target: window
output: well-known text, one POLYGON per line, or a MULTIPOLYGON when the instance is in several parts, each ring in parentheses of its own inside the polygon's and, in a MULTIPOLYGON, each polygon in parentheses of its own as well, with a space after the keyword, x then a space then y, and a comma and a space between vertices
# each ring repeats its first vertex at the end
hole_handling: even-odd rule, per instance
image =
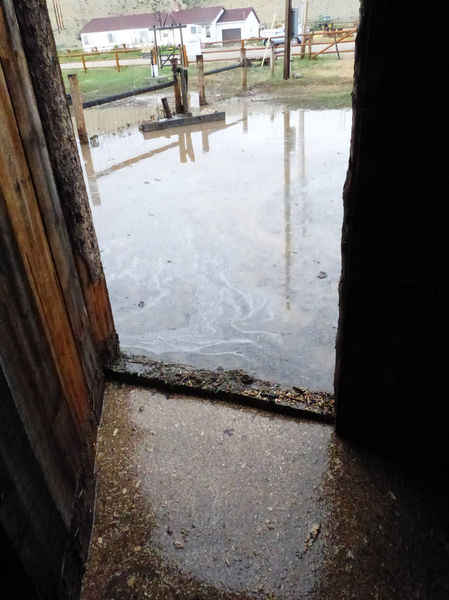
POLYGON ((201 34, 202 30, 202 26, 198 25, 194 25, 190 27, 191 33, 192 34, 201 34))
POLYGON ((208 24, 206 27, 206 38, 210 38, 211 36, 211 28, 208 24))
POLYGON ((196 34, 196 26, 191 26, 191 32, 192 34, 196 34))
POLYGON ((86 35, 81 36, 83 37, 83 44, 86 46, 90 45, 89 44, 89 37, 86 35))
POLYGON ((108 33, 108 41, 110 44, 114 43, 115 39, 115 37, 113 33, 108 33))

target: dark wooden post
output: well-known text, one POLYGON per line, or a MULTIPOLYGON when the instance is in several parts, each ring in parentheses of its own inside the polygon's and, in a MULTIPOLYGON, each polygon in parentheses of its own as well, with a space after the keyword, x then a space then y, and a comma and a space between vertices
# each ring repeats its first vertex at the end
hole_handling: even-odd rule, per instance
POLYGON ((199 102, 200 106, 204 106, 207 104, 205 90, 204 62, 202 55, 196 55, 196 59, 198 79, 199 102))
POLYGON ((290 78, 290 74, 291 46, 292 24, 292 0, 286 0, 285 9, 285 28, 284 51, 284 69, 283 76, 284 80, 288 80, 290 78))
POLYGON ((115 59, 116 63, 117 71, 120 72, 120 66, 119 57, 119 53, 117 50, 115 53, 115 59))
POLYGON ((79 139, 81 144, 88 144, 88 135, 84 116, 82 96, 79 86, 77 74, 68 74, 72 103, 79 139))
POLYGON ((182 68, 180 75, 181 84, 182 102, 182 111, 185 115, 189 112, 189 108, 188 83, 188 72, 186 68, 182 68))
POLYGON ((169 106, 168 101, 169 100, 165 97, 161 99, 161 100, 163 107, 165 116, 167 119, 171 119, 172 117, 172 113, 169 106))
POLYGON ((178 69, 178 59, 174 58, 171 61, 174 80, 175 109, 177 114, 182 114, 183 110, 183 107, 181 93, 181 83, 179 74, 178 69))
POLYGON ((242 67, 242 90, 245 91, 247 90, 247 66, 246 51, 245 44, 244 40, 241 40, 241 54, 240 52, 242 67))

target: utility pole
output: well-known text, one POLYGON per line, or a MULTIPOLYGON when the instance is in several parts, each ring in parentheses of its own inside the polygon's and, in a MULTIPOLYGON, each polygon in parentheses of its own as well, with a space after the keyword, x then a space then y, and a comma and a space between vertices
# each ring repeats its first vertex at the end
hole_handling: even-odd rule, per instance
POLYGON ((292 0, 286 0, 285 11, 285 21, 284 54, 284 72, 283 76, 284 80, 288 80, 290 77, 291 44, 292 26, 292 0))

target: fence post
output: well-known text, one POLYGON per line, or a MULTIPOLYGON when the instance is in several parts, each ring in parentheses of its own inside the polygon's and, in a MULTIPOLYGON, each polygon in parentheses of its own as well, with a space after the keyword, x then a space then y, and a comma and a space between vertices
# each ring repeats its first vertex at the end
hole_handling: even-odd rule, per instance
POLYGON ((242 74, 242 90, 245 91, 247 90, 247 65, 246 54, 245 43, 243 39, 241 42, 241 52, 242 74))
POLYGON ((183 66, 180 73, 181 84, 182 102, 182 111, 185 115, 189 112, 189 108, 188 83, 188 73, 187 69, 183 66))
POLYGON ((205 90, 204 62, 202 55, 197 55, 196 58, 198 80, 199 102, 200 106, 204 106, 207 104, 205 90))
POLYGON ((276 52, 275 44, 271 43, 271 56, 270 63, 271 73, 271 77, 274 77, 275 75, 276 52))
POLYGON ((82 96, 79 88, 78 79, 76 74, 69 74, 68 76, 70 87, 71 98, 78 132, 79 140, 81 144, 88 144, 88 136, 84 116, 82 101, 82 96))
POLYGON ((183 63, 184 67, 188 67, 189 65, 188 57, 187 52, 186 46, 184 45, 182 46, 183 58, 183 63))
POLYGON ((181 84, 179 75, 178 70, 178 59, 174 57, 171 61, 174 80, 175 109, 177 114, 181 114, 183 111, 181 95, 181 84))
POLYGON ((115 57, 117 69, 118 72, 120 72, 119 54, 119 53, 117 50, 115 53, 115 57))
POLYGON ((308 40, 308 48, 309 56, 308 54, 309 60, 312 56, 312 48, 314 33, 312 32, 310 32, 308 40))
POLYGON ((84 52, 81 56, 82 59, 83 69, 85 73, 87 72, 87 68, 85 58, 84 52))

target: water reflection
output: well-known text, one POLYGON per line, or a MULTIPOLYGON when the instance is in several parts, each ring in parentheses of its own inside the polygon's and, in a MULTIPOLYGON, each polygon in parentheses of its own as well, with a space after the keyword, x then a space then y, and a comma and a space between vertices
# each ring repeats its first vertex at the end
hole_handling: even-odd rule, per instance
MULTIPOLYGON (((103 206, 93 201, 93 213, 108 281, 115 318, 122 346, 170 361, 186 362, 195 366, 249 369, 262 378, 327 390, 332 389, 340 253, 339 249, 342 212, 341 194, 347 166, 351 119, 336 111, 290 111, 266 104, 247 102, 226 106, 226 122, 141 134, 136 124, 98 133, 97 146, 89 149, 103 206), (321 271, 326 273, 326 278, 317 278, 321 271)), ((148 118, 148 107, 141 107, 140 120, 148 118)), ((89 185, 94 185, 93 170, 87 167, 89 185)), ((128 117, 125 109, 121 122, 128 117)))

